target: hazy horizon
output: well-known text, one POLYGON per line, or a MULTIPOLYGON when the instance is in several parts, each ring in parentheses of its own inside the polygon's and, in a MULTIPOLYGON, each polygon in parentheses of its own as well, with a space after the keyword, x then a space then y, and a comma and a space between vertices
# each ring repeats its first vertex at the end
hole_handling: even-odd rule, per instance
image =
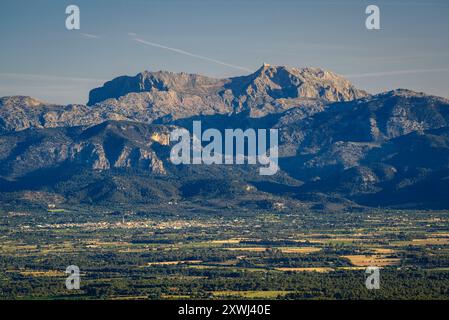
POLYGON ((1 4, 0 17, 0 36, 2 43, 0 54, 0 96, 24 95, 54 103, 86 103, 89 90, 121 75, 133 75, 145 70, 195 73, 218 78, 237 76, 254 72, 264 63, 294 67, 319 67, 345 76, 359 88, 374 93, 404 88, 449 98, 449 40, 446 33, 449 28, 449 2, 436 0, 423 3, 412 1, 313 1, 207 1, 202 0, 184 1, 149 1, 137 0, 108 2, 104 0, 94 1, 79 0, 75 2, 39 0, 32 3, 20 0, 1 4), (381 30, 367 30, 364 23, 366 18, 365 9, 368 4, 377 4, 381 10, 381 30), (71 4, 79 5, 81 12, 81 29, 69 31, 65 27, 65 8, 71 4))

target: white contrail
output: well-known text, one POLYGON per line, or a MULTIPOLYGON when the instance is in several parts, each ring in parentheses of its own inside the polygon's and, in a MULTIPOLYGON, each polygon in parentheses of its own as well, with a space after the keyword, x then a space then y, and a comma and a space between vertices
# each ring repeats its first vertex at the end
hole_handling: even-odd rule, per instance
POLYGON ((81 33, 82 36, 86 38, 93 39, 99 39, 100 37, 100 36, 93 34, 85 33, 81 33))
POLYGON ((398 75, 417 74, 424 73, 441 72, 445 72, 449 71, 449 67, 444 68, 424 69, 399 70, 395 71, 377 72, 372 73, 352 74, 344 75, 345 77, 350 78, 357 78, 376 77, 391 76, 398 75))
POLYGON ((249 72, 253 71, 245 67, 235 65, 218 60, 200 55, 188 52, 181 49, 174 48, 163 45, 157 43, 151 42, 138 38, 133 38, 133 40, 146 45, 160 48, 172 51, 181 54, 200 59, 216 63, 222 65, 237 69, 242 70, 249 72))

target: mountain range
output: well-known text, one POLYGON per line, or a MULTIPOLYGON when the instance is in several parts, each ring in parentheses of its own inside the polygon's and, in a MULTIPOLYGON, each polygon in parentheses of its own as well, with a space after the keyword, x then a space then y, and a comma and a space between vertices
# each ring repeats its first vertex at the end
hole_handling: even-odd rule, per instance
POLYGON ((295 205, 310 204, 316 208, 349 207, 379 207, 449 209, 449 99, 403 89, 373 95, 356 88, 347 80, 331 72, 316 68, 294 68, 265 65, 250 75, 224 79, 217 79, 194 74, 146 71, 133 76, 118 77, 91 91, 87 105, 58 105, 46 103, 30 97, 18 96, 0 98, 0 199, 4 202, 22 202, 57 201, 65 203, 121 203, 125 202, 154 203, 183 200, 226 198, 240 200, 263 199, 295 205), (201 120, 204 128, 279 128, 279 173, 270 177, 258 176, 256 165, 173 166, 169 160, 170 145, 169 132, 176 127, 191 129, 193 120, 201 120))

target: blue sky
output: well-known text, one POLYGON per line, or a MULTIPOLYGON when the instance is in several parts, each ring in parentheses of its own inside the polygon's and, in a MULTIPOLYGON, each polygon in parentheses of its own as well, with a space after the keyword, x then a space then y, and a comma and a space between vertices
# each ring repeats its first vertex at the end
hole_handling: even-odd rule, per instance
POLYGON ((0 96, 15 95, 27 95, 55 103, 86 103, 89 90, 119 75, 133 75, 144 70, 198 73, 215 77, 227 77, 250 73, 264 62, 277 65, 322 67, 346 76, 359 87, 373 93, 399 88, 407 88, 428 93, 449 97, 449 0, 418 1, 414 0, 367 1, 361 0, 311 0, 307 1, 283 0, 226 0, 221 1, 207 0, 87 0, 16 0, 12 1, 2 0, 0 4, 0 96), (381 30, 371 32, 365 28, 365 9, 368 4, 377 4, 381 10, 381 30), (65 28, 65 7, 71 4, 79 5, 81 13, 81 29, 70 31, 65 28))

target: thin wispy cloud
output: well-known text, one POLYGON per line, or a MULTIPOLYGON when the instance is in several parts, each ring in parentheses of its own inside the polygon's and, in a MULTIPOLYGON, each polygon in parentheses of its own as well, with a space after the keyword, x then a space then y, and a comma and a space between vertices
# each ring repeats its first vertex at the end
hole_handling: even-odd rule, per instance
POLYGON ((201 55, 193 53, 177 48, 170 47, 160 44, 144 40, 145 39, 138 38, 136 34, 134 33, 128 33, 133 39, 135 41, 142 44, 167 50, 188 56, 207 61, 232 68, 242 70, 247 72, 251 72, 252 70, 248 68, 245 67, 232 64, 222 61, 201 55))
POLYGON ((100 37, 100 36, 92 34, 86 33, 81 33, 82 36, 89 39, 99 39, 100 37))
POLYGON ((400 75, 417 74, 426 73, 447 72, 449 71, 449 67, 445 68, 418 69, 400 70, 395 71, 375 72, 371 73, 351 74, 344 75, 345 77, 350 78, 360 78, 379 77, 383 77, 400 75))

